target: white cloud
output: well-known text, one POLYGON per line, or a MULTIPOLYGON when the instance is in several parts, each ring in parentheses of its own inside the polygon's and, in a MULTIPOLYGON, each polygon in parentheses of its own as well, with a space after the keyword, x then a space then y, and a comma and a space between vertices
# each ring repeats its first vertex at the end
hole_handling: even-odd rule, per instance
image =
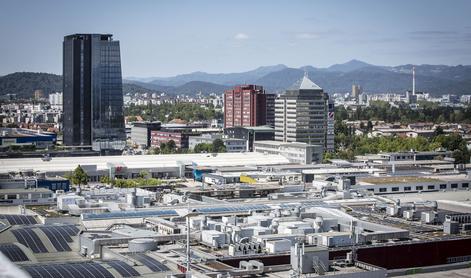
POLYGON ((234 38, 234 39, 239 40, 245 40, 249 39, 249 36, 247 34, 243 33, 239 33, 235 35, 234 38))
POLYGON ((314 33, 298 33, 294 36, 298 39, 315 39, 319 38, 319 35, 314 33))

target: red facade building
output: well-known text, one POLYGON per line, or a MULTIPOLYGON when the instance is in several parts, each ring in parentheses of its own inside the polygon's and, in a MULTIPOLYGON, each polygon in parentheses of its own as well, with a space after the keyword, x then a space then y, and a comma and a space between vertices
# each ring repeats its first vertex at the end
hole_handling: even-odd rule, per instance
POLYGON ((224 97, 225 114, 224 119, 224 128, 242 126, 257 126, 266 124, 267 116, 267 99, 262 86, 252 85, 240 85, 231 90, 226 91, 224 97))
POLYGON ((175 142, 177 148, 180 149, 186 149, 188 148, 188 144, 189 136, 194 134, 190 133, 192 132, 180 131, 174 131, 154 130, 156 131, 151 131, 151 139, 150 139, 152 148, 153 147, 160 147, 161 142, 162 143, 167 143, 171 140, 175 142))

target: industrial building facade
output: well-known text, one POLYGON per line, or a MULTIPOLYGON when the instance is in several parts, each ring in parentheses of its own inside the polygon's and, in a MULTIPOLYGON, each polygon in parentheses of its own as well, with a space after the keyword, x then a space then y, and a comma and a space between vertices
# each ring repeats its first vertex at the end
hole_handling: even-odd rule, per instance
POLYGON ((251 152, 254 151, 253 146, 255 141, 266 140, 274 140, 274 129, 269 126, 258 126, 256 127, 236 127, 228 128, 224 129, 224 133, 228 138, 232 138, 241 139, 245 140, 247 144, 246 150, 251 152))
POLYGON ((143 146, 147 148, 151 146, 151 132, 160 130, 161 126, 161 122, 137 122, 135 123, 134 123, 131 129, 131 138, 134 143, 138 145, 143 146))
POLYGON ((56 144, 57 138, 56 133, 51 132, 47 132, 39 130, 26 129, 22 128, 0 128, 0 147, 6 147, 12 145, 33 145, 40 148, 52 146, 56 144))
POLYGON ((275 105, 275 140, 286 142, 302 142, 310 144, 322 145, 325 151, 329 152, 334 151, 334 106, 327 93, 306 76, 302 78, 276 100, 275 105))
POLYGON ((64 144, 71 146, 91 146, 95 150, 120 150, 124 148, 126 139, 124 126, 123 105, 122 82, 119 41, 112 40, 112 34, 74 34, 64 37, 63 48, 63 90, 64 124, 64 144))
POLYGON ((180 149, 188 149, 189 145, 189 137, 195 134, 190 131, 179 131, 159 130, 152 130, 151 132, 151 136, 150 143, 152 147, 159 147, 163 143, 167 143, 170 141, 174 141, 177 148, 180 149))
POLYGON ((254 152, 260 153, 277 155, 281 155, 285 157, 292 163, 308 164, 321 162, 322 158, 322 146, 318 145, 312 145, 305 143, 300 142, 298 143, 286 143, 279 141, 255 141, 253 145, 254 152))

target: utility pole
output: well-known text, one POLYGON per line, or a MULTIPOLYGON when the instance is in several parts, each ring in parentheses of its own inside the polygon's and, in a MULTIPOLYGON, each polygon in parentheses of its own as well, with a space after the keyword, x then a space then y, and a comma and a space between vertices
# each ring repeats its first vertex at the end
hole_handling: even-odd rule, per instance
POLYGON ((178 215, 182 218, 186 218, 187 233, 186 236, 186 264, 185 262, 186 268, 186 275, 187 277, 191 277, 190 268, 191 270, 191 259, 190 238, 190 219, 191 217, 200 215, 200 213, 195 209, 191 210, 190 207, 190 200, 189 196, 183 196, 184 200, 187 202, 188 206, 187 208, 177 209, 175 209, 178 215))
POLYGON ((189 215, 190 209, 190 205, 189 198, 187 198, 188 208, 188 213, 186 217, 187 228, 186 247, 187 251, 186 249, 187 256, 186 259, 187 260, 186 265, 186 273, 190 274, 190 262, 191 258, 190 241, 190 213, 189 215))

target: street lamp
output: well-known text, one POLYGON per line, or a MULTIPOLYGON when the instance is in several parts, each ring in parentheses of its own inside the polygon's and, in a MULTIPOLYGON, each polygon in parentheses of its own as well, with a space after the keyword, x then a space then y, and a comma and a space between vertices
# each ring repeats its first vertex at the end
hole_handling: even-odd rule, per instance
POLYGON ((188 198, 187 200, 188 204, 188 208, 186 209, 176 209, 177 214, 181 217, 185 217, 186 219, 187 230, 186 243, 186 274, 191 276, 190 271, 191 254, 190 245, 190 218, 202 214, 198 212, 196 208, 190 209, 190 204, 188 198))

